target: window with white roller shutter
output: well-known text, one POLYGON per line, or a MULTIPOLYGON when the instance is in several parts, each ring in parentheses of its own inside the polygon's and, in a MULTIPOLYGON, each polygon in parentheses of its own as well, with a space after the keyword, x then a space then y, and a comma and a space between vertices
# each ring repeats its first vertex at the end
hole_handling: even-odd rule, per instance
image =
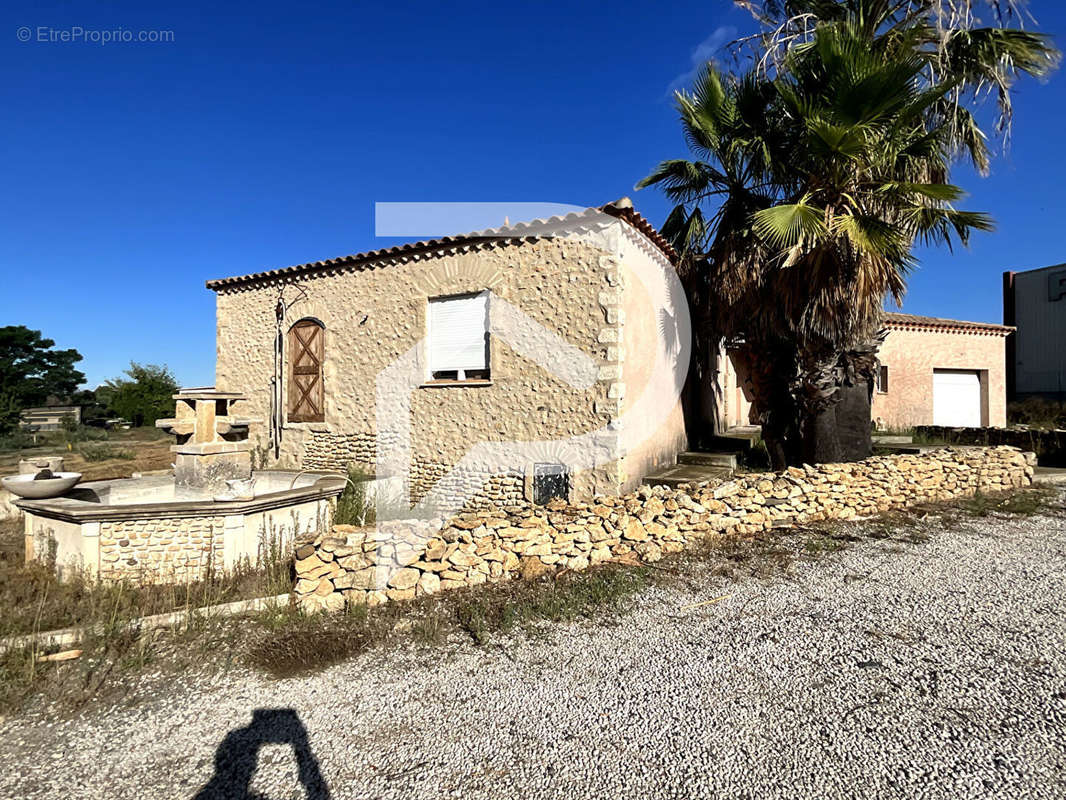
POLYGON ((476 294, 429 299, 427 321, 429 370, 431 381, 458 381, 488 380, 490 376, 488 342, 488 291, 476 294))

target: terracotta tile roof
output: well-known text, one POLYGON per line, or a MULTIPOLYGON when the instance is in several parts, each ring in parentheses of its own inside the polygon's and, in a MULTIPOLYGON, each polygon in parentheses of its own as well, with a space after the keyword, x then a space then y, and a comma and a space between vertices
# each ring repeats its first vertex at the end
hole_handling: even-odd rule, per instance
POLYGON ((950 330, 958 332, 965 332, 1005 336, 1014 331, 1015 327, 991 323, 966 321, 935 317, 914 315, 895 312, 886 312, 884 317, 886 326, 890 329, 927 330, 950 330))
POLYGON ((602 212, 622 220, 644 235, 663 252, 672 263, 677 263, 677 254, 656 228, 634 209, 628 198, 596 208, 589 208, 581 212, 518 223, 482 231, 415 242, 334 258, 238 276, 206 281, 207 289, 218 290, 237 285, 275 278, 306 274, 339 267, 366 269, 379 261, 401 257, 415 257, 436 251, 462 247, 486 241, 525 238, 552 230, 593 220, 602 212))
POLYGON ((654 226, 636 210, 628 198, 622 198, 618 201, 602 206, 598 210, 623 220, 642 233, 650 240, 676 265, 678 258, 678 254, 670 244, 654 226))

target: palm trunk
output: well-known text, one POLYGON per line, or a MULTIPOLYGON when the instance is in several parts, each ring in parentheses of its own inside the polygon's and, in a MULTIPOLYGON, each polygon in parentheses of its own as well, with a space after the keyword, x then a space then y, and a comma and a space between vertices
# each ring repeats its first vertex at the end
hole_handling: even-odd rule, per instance
POLYGON ((872 453, 871 424, 871 384, 866 380, 855 382, 847 382, 841 386, 838 402, 834 407, 837 437, 839 445, 841 461, 858 461, 869 457, 872 453))
POLYGON ((807 411, 804 415, 801 424, 803 461, 811 464, 840 462, 842 458, 835 413, 835 405, 819 409, 807 411))
POLYGON ((851 351, 803 360, 802 372, 796 387, 799 408, 804 460, 809 463, 829 463, 861 460, 869 457, 872 450, 870 400, 872 393, 872 377, 876 364, 876 344, 851 351))

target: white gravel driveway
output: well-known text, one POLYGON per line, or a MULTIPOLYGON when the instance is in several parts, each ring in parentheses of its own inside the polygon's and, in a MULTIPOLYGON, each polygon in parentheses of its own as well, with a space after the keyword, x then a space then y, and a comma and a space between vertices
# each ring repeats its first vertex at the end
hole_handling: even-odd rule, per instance
POLYGON ((187 797, 496 798, 730 797, 735 798, 1066 798, 1066 519, 1061 516, 973 520, 918 544, 867 540, 813 562, 798 562, 793 576, 733 583, 707 575, 690 588, 660 587, 646 591, 619 621, 552 626, 547 636, 498 638, 499 646, 454 645, 375 652, 316 675, 276 682, 244 671, 176 686, 151 703, 90 713, 67 721, 9 720, 0 727, 0 796, 15 798, 183 798, 187 797), (720 603, 686 610, 683 606, 727 593, 720 603))

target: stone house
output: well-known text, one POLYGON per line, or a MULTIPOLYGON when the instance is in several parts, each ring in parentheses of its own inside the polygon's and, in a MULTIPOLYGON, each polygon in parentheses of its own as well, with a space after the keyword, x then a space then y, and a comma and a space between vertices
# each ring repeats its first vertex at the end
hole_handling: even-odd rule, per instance
MULTIPOLYGON (((687 365, 687 307, 675 273, 676 253, 625 198, 601 208, 459 236, 452 236, 208 282, 217 299, 217 390, 247 395, 247 415, 263 422, 252 429, 263 465, 338 471, 354 464, 382 479, 395 481, 408 502, 451 502, 477 498, 502 504, 560 496, 571 500, 632 491, 649 472, 672 464, 687 443, 679 395, 687 365), (570 374, 578 364, 586 377, 570 374)), ((1005 424, 1004 341, 1010 327, 889 313, 880 373, 873 399, 873 418, 879 427, 1005 424)), ((719 425, 726 428, 749 425, 750 401, 743 374, 725 357, 719 376, 719 425)))
POLYGON ((1001 325, 886 312, 885 325, 887 336, 879 352, 881 366, 872 400, 872 418, 880 428, 906 428, 918 425, 936 425, 950 427, 1004 427, 1006 423, 1006 340, 1013 328, 1001 325))
POLYGON ((570 499, 631 491, 651 468, 672 461, 687 444, 679 399, 653 367, 664 349, 675 349, 671 377, 682 382, 679 315, 687 322, 687 305, 648 284, 676 280, 674 250, 625 198, 602 208, 460 236, 447 237, 208 282, 217 299, 217 390, 245 393, 248 415, 264 422, 252 432, 267 463, 307 469, 343 469, 353 463, 381 477, 400 479, 408 498, 416 503, 436 487, 439 498, 477 497, 499 503, 562 496, 570 499), (471 463, 468 452, 479 443, 497 444, 506 457, 471 463), (640 434, 628 437, 621 424, 628 412, 640 434))
MULTIPOLYGON (((1006 341, 1013 328, 1001 325, 886 312, 884 328, 887 334, 878 354, 881 364, 872 396, 872 420, 879 429, 901 429, 921 425, 941 425, 949 427, 1002 427, 1006 425, 1006 341)), ((746 385, 746 374, 728 358, 723 358, 720 376, 720 421, 727 429, 750 425, 751 397, 746 385)))

